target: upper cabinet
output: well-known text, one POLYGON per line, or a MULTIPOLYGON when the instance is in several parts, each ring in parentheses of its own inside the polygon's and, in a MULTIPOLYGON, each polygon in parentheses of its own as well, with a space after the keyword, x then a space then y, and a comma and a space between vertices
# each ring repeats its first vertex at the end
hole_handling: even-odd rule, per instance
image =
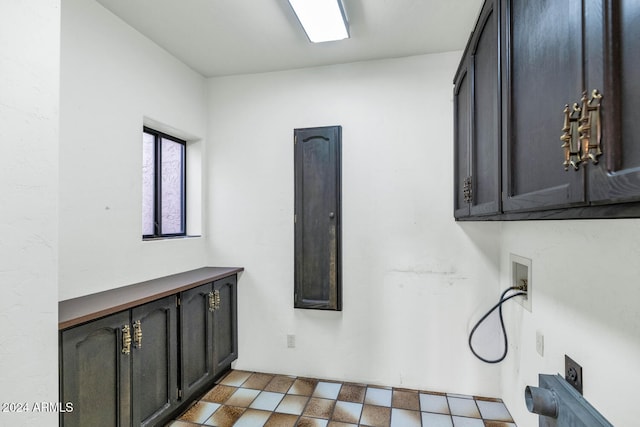
POLYGON ((502 63, 504 103, 502 120, 504 146, 503 188, 504 192, 503 208, 504 212, 571 206, 585 203, 584 170, 574 171, 565 171, 563 153, 560 140, 564 106, 578 101, 585 87, 584 77, 582 0, 547 1, 543 0, 513 1, 503 1, 504 27, 503 45, 504 59, 502 63))
POLYGON ((455 204, 454 211, 457 219, 474 215, 484 215, 500 213, 500 113, 499 46, 500 18, 498 0, 492 0, 485 3, 454 80, 454 100, 455 140, 455 204))
POLYGON ((454 93, 455 105, 455 218, 483 219, 596 218, 640 216, 640 122, 634 118, 640 106, 640 84, 633 73, 640 68, 640 58, 634 54, 640 47, 640 4, 633 0, 530 0, 526 1, 492 0, 486 1, 456 76, 454 93), (494 186, 491 178, 497 175, 500 182, 494 186), (483 48, 490 44, 499 50, 483 48))
POLYGON ((640 121, 637 116, 640 109, 640 81, 637 74, 640 69, 640 3, 636 0, 611 0, 604 2, 587 2, 587 14, 596 18, 590 24, 593 28, 586 31, 587 45, 594 53, 593 57, 587 57, 587 89, 602 88, 602 156, 598 167, 588 166, 589 199, 592 204, 626 202, 640 200, 640 121))

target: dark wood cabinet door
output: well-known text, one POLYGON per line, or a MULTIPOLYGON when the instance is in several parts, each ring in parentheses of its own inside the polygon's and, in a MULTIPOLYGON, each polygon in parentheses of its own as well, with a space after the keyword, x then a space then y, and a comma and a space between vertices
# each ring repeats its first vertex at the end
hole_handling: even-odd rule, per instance
POLYGON ((209 300, 213 290, 212 284, 208 283, 181 293, 180 317, 181 339, 181 388, 183 392, 183 398, 186 399, 212 379, 214 374, 213 367, 213 318, 210 306, 209 300))
POLYGON ((563 166, 564 156, 560 139, 564 105, 578 102, 585 87, 583 72, 583 0, 564 0, 560 1, 538 0, 517 1, 503 0, 503 113, 503 190, 505 194, 502 208, 506 212, 547 209, 581 205, 585 204, 585 175, 583 167, 578 171, 565 171, 563 166))
POLYGON ((61 332, 61 401, 74 403, 74 412, 63 413, 61 417, 61 425, 68 427, 112 427, 116 426, 121 427, 131 426, 130 401, 131 397, 130 380, 131 354, 123 354, 122 327, 130 325, 129 311, 119 313, 79 326, 61 332))
POLYGON ((220 373, 228 369, 233 361, 237 359, 238 355, 237 320, 237 280, 235 276, 213 282, 213 290, 216 301, 213 313, 214 359, 214 374, 220 373))
POLYGON ((589 164, 584 168, 588 171, 589 199, 592 204, 615 203, 640 200, 640 121, 637 116, 640 109, 640 20, 640 3, 636 0, 614 0, 610 1, 586 1, 590 28, 587 34, 587 91, 598 89, 602 94, 601 106, 602 118, 602 155, 597 165, 589 164))
POLYGON ((176 296, 170 296, 132 309, 132 359, 133 363, 132 372, 132 405, 133 425, 151 426, 168 414, 177 406, 178 395, 177 372, 177 301, 176 296))
POLYGON ((470 167, 471 182, 470 215, 482 215, 499 213, 501 193, 500 184, 500 96, 499 41, 499 4, 497 0, 487 0, 484 5, 472 38, 472 74, 473 80, 472 129, 470 167))
POLYGON ((341 310, 341 160, 341 126, 336 126, 315 128, 294 129, 295 194, 295 278, 294 307, 299 308, 341 310))
POLYGON ((500 56, 499 39, 499 4, 497 0, 487 0, 484 5, 473 33, 462 59, 454 81, 454 118, 455 122, 454 177, 455 186, 454 215, 457 218, 495 214, 500 213, 501 206, 500 131, 500 75, 499 60, 500 56))
POLYGON ((471 130, 472 80, 470 68, 471 62, 470 52, 466 51, 462 59, 454 80, 454 218, 461 218, 469 216, 470 211, 471 181, 470 162, 471 130))

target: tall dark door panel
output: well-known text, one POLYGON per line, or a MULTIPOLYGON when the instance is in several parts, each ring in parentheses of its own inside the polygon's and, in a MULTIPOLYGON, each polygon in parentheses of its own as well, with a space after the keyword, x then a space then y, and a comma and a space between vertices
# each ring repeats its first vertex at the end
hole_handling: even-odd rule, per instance
POLYGON ((236 276, 226 278, 213 282, 213 290, 215 301, 215 309, 213 312, 214 361, 213 366, 215 375, 229 368, 232 361, 238 358, 237 325, 237 281, 236 276))
POLYGON ((208 283, 181 293, 181 338, 182 387, 184 398, 190 396, 202 386, 212 379, 214 374, 212 364, 213 344, 213 330, 211 310, 213 310, 213 306, 210 302, 213 297, 212 284, 208 283))
POLYGON ((455 124, 454 165, 454 216, 457 218, 469 216, 470 212, 471 192, 470 159, 471 135, 471 104, 472 100, 471 83, 472 79, 470 70, 471 62, 470 55, 467 53, 463 58, 454 82, 454 120, 455 124))
POLYGON ((295 198, 295 281, 294 304, 296 308, 341 310, 341 136, 341 126, 298 129, 294 130, 295 198))
POLYGON ((455 158, 455 187, 454 214, 456 218, 495 214, 500 212, 501 189, 500 182, 500 117, 499 20, 499 4, 497 0, 486 0, 470 41, 464 54, 454 80, 455 158))
POLYGON ((176 297, 172 296, 143 305, 132 310, 133 354, 132 360, 133 366, 132 388, 134 425, 149 426, 155 425, 157 421, 167 414, 176 406, 178 390, 177 379, 177 316, 176 297))
POLYGON ((83 427, 87 426, 104 427, 125 427, 131 425, 130 412, 131 391, 130 386, 130 355, 123 352, 123 330, 128 333, 130 320, 128 311, 119 313, 62 332, 62 347, 61 398, 63 402, 73 402, 75 411, 62 413, 61 425, 68 427, 83 427))
POLYGON ((556 1, 536 0, 518 1, 505 1, 505 51, 503 81, 506 106, 503 111, 504 162, 503 189, 506 193, 503 202, 504 212, 548 209, 585 204, 585 174, 583 170, 564 171, 560 137, 565 104, 577 102, 584 89, 583 50, 583 13, 581 0, 568 0, 556 1))

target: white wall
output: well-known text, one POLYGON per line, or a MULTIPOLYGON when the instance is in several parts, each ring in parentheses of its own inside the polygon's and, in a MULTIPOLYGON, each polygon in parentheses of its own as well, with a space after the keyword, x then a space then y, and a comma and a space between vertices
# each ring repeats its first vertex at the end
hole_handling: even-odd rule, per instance
MULTIPOLYGON (((639 271, 640 223, 635 220, 490 223, 454 223, 452 216, 452 79, 460 52, 275 73, 203 79, 92 1, 65 0, 62 9, 60 159, 59 296, 64 299, 208 264, 245 266, 240 282, 240 356, 238 368, 503 397, 520 427, 537 426, 537 418, 525 411, 522 395, 526 384, 537 384, 537 374, 562 372, 565 352, 585 368, 585 397, 616 425, 633 425, 640 416, 634 398, 634 386, 640 379, 635 367, 640 359, 639 271), (341 124, 343 128, 343 266, 344 310, 340 313, 293 310, 293 128, 341 124), (140 129, 144 116, 203 139, 197 147, 204 159, 202 197, 205 238, 143 243, 140 238, 140 129), (533 313, 511 303, 504 309, 511 342, 509 357, 500 367, 477 362, 466 347, 467 334, 473 324, 509 284, 509 252, 533 259, 533 313), (535 353, 535 330, 545 334, 545 357, 535 353), (286 334, 297 335, 297 349, 286 349, 286 334)), ((2 70, 37 79, 3 79, 3 93, 16 99, 0 103, 4 141, 27 140, 39 146, 4 145, 2 191, 9 199, 2 212, 3 258, 13 267, 2 270, 2 282, 17 284, 0 313, 17 313, 27 299, 36 306, 35 339, 44 344, 24 366, 35 374, 43 397, 56 390, 54 333, 38 326, 55 322, 56 252, 58 244, 55 227, 56 191, 55 85, 56 31, 49 16, 56 4, 36 12, 23 5, 14 14, 3 14, 3 29, 35 41, 28 50, 16 45, 2 52, 2 70), (28 98, 23 109, 16 100, 19 93, 28 98), (31 67, 32 56, 43 59, 39 67, 31 67), (24 294, 38 283, 39 294, 24 294), (39 22, 37 32, 28 24, 39 22)), ((0 363, 13 366, 26 349, 5 347, 0 340, 0 363)), ((481 333, 481 351, 489 357, 497 341, 481 333)), ((17 333, 22 316, 9 316, 9 339, 17 333)), ((3 371, 2 380, 23 377, 26 371, 3 371)), ((36 396, 29 387, 28 400, 36 396)))
POLYGON ((638 280, 640 276, 640 220, 603 220, 528 222, 507 223, 503 225, 501 257, 502 283, 507 286, 510 252, 532 259, 533 302, 532 313, 513 305, 508 312, 510 317, 509 333, 513 343, 512 354, 503 369, 503 398, 516 417, 520 427, 537 426, 537 417, 527 412, 523 400, 524 386, 538 384, 537 373, 564 375, 564 354, 568 355, 583 367, 584 381, 584 397, 615 426, 637 426, 640 413, 636 390, 640 380, 640 372, 637 368, 640 360, 640 288, 638 280), (544 334, 545 345, 544 358, 536 353, 535 342, 537 329, 544 334))
POLYGON ((216 265, 240 265, 246 268, 239 283, 239 315, 240 355, 237 368, 494 396, 500 395, 499 368, 477 362, 465 346, 470 321, 497 296, 499 281, 499 224, 455 224, 452 215, 452 77, 461 54, 451 53, 256 75, 214 78, 209 81, 210 123, 209 179, 212 263, 216 265), (344 311, 326 312, 293 309, 293 128, 342 124, 343 276, 344 311), (286 334, 296 334, 297 348, 286 349, 286 334))
MULTIPOLYGON (((0 212, 0 278, 2 293, 0 301, 0 402, 26 402, 32 411, 36 402, 58 402, 57 365, 57 275, 58 240, 57 220, 58 214, 58 150, 59 54, 60 2, 53 0, 40 0, 28 2, 0 2, 0 142, 0 193, 3 197, 0 212)), ((15 426, 56 425, 58 413, 24 413, 0 413, 0 424, 15 426)))
MULTIPOLYGON (((195 148, 202 152, 206 152, 206 87, 204 78, 190 69, 95 2, 83 0, 65 0, 62 6, 61 62, 60 163, 60 300, 66 299, 203 266, 206 259, 205 238, 196 238, 143 242, 141 238, 141 160, 142 152, 141 137, 143 120, 150 119, 176 129, 194 139, 202 138, 195 148)), ((199 184, 192 179, 188 201, 201 200, 204 194, 199 184)), ((189 168, 199 171, 202 166, 190 160, 189 168)), ((204 214, 200 206, 195 206, 198 216, 204 214)))

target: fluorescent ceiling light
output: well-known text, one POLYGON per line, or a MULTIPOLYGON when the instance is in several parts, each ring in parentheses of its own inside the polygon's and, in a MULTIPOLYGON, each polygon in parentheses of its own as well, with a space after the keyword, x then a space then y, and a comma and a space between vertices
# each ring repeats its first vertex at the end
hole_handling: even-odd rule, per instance
POLYGON ((349 38, 348 24, 342 1, 343 0, 288 0, 310 41, 314 43, 339 40, 349 38))

